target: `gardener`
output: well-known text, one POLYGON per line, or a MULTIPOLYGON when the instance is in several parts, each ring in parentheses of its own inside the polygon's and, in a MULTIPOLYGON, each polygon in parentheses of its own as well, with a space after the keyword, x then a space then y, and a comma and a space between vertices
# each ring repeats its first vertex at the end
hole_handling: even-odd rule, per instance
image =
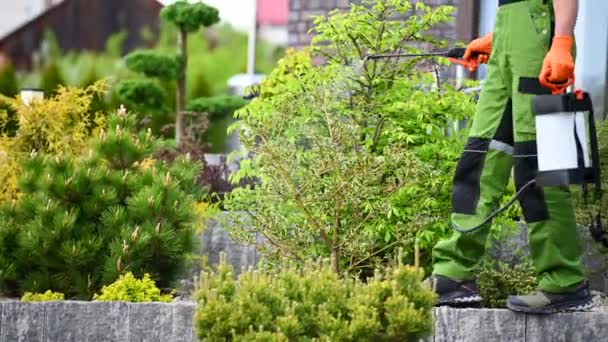
MULTIPOLYGON (((479 226, 495 209, 508 183, 513 164, 516 187, 519 189, 535 177, 537 166, 534 117, 531 108, 531 100, 534 95, 565 89, 574 75, 573 48, 573 31, 577 15, 578 0, 500 0, 494 32, 470 43, 464 57, 467 61, 488 62, 488 77, 482 91, 468 141, 455 172, 451 224, 456 229, 452 237, 437 244, 433 250, 434 272, 430 280, 439 296, 439 305, 479 305, 481 300, 474 282, 474 270, 483 255, 489 231, 489 224, 476 231, 462 233, 471 227, 479 226)), ((566 188, 533 186, 523 190, 519 198, 524 217, 528 226, 531 255, 540 280, 538 292, 523 296, 509 296, 507 305, 510 309, 523 312, 546 313, 589 309, 592 301, 588 285, 584 278, 581 263, 581 252, 578 245, 574 212, 571 196, 566 188)))

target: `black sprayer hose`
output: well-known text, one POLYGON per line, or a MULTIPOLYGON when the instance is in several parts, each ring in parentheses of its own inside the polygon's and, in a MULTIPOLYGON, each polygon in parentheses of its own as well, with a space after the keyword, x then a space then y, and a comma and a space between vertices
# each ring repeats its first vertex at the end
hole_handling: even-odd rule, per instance
POLYGON ((537 182, 534 178, 520 188, 514 196, 502 207, 494 211, 479 224, 473 227, 465 229, 461 228, 454 224, 452 224, 453 228, 457 231, 463 234, 468 234, 473 233, 479 230, 489 223, 491 220, 506 210, 515 203, 518 198, 525 190, 537 182))

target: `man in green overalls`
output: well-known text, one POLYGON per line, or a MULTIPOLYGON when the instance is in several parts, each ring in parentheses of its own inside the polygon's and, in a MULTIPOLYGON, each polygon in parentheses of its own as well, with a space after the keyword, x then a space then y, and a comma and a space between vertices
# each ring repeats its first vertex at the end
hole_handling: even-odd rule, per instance
MULTIPOLYGON (((439 305, 478 306, 481 300, 473 280, 475 267, 484 254, 489 231, 489 224, 474 230, 469 229, 481 224, 496 208, 508 183, 513 166, 516 186, 518 190, 536 177, 537 167, 534 114, 531 109, 531 100, 534 94, 544 94, 565 89, 574 74, 573 48, 574 44, 573 33, 578 7, 578 0, 500 0, 494 32, 470 43, 464 58, 488 64, 488 77, 481 94, 469 138, 455 172, 451 224, 456 229, 452 237, 437 244, 433 251, 434 271, 430 281, 439 296, 439 305)), ((508 307, 521 312, 547 313, 588 309, 593 299, 583 274, 573 206, 570 193, 566 188, 532 186, 523 190, 519 198, 525 220, 528 226, 531 255, 540 280, 539 291, 529 295, 508 297, 508 307)))

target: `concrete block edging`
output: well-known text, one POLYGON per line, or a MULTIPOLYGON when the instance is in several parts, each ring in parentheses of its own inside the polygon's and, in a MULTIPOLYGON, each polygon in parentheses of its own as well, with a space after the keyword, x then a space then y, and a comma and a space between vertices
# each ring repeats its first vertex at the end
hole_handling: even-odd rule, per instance
MULTIPOLYGON (((22 341, 27 342, 59 342, 81 341, 92 342, 157 342, 197 342, 192 320, 197 306, 193 302, 151 303, 97 302, 64 301, 36 303, 13 301, 1 301, 0 306, 0 342, 22 341)), ((434 336, 427 338, 425 342, 483 342, 490 341, 537 342, 546 341, 583 342, 604 341, 608 340, 608 312, 603 311, 536 316, 519 314, 499 309, 464 309, 436 308, 435 313, 435 329, 434 336)))

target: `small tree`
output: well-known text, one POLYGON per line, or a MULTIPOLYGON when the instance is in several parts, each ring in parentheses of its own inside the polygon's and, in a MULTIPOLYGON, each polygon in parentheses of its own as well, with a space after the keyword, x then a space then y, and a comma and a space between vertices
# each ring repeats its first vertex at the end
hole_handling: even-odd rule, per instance
POLYGON ((349 12, 333 11, 328 18, 315 18, 315 30, 318 34, 312 45, 313 52, 324 57, 327 64, 314 65, 308 52, 290 53, 262 84, 259 97, 237 113, 241 127, 241 142, 252 157, 241 162, 241 168, 232 180, 247 176, 260 178, 260 186, 233 190, 224 205, 231 210, 233 235, 245 242, 253 242, 252 231, 263 235, 267 243, 262 251, 266 261, 280 261, 283 256, 302 262, 312 257, 330 257, 333 271, 368 275, 400 246, 404 247, 408 258, 412 257, 416 241, 427 259, 432 242, 450 230, 447 221, 450 205, 451 176, 462 147, 461 135, 446 136, 446 123, 463 118, 475 110, 471 98, 447 84, 433 91, 434 76, 426 70, 417 68, 419 60, 388 59, 363 61, 368 54, 391 53, 396 51, 421 52, 420 45, 442 46, 426 31, 451 20, 452 7, 440 6, 433 8, 420 2, 415 5, 406 0, 363 0, 361 5, 352 5, 349 12))
MULTIPOLYGON (((186 78, 188 58, 187 45, 188 34, 196 31, 203 27, 209 27, 219 21, 219 13, 217 9, 201 2, 191 3, 181 0, 164 8, 161 12, 161 17, 174 25, 178 28, 178 54, 173 56, 159 53, 155 51, 136 51, 127 56, 126 61, 128 67, 135 72, 141 73, 148 77, 156 78, 162 81, 176 81, 176 106, 175 139, 179 145, 184 135, 184 118, 186 87, 186 78)), ((147 93, 151 91, 143 91, 142 87, 159 88, 149 83, 140 82, 136 83, 132 82, 123 86, 122 95, 133 103, 139 101, 139 97, 127 97, 138 93, 147 93), (130 91, 125 89, 129 87, 137 87, 139 91, 130 91)))

